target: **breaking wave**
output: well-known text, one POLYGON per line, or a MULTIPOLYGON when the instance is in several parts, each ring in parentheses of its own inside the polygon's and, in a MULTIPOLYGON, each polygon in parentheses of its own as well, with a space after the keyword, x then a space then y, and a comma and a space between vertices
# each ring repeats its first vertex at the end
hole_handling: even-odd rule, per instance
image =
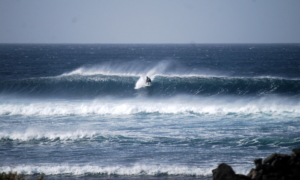
POLYGON ((299 96, 300 92, 300 79, 290 79, 279 77, 262 76, 258 77, 233 77, 210 72, 190 70, 183 68, 179 68, 180 65, 170 61, 162 61, 152 65, 140 63, 127 63, 119 64, 115 62, 91 66, 83 66, 70 72, 54 77, 46 77, 6 80, 0 81, 0 96, 35 97, 73 99, 93 99, 99 97, 109 96, 120 97, 134 97, 142 95, 154 97, 167 97, 181 95, 213 96, 218 95, 249 96, 265 96, 274 94, 284 96, 299 96), (152 85, 149 87, 145 87, 146 75, 152 79, 152 85))
MULTIPOLYGON (((174 175, 193 176, 211 176, 211 169, 217 165, 211 165, 205 168, 201 167, 192 167, 177 165, 151 165, 137 164, 133 166, 110 166, 104 167, 93 165, 86 165, 82 166, 78 165, 56 165, 50 164, 48 165, 35 165, 37 166, 31 165, 20 165, 13 167, 13 171, 29 175, 43 173, 46 175, 81 175, 116 176, 116 175, 121 176, 170 176, 174 175)), ((11 167, 2 166, 1 168, 3 172, 7 172, 11 171, 11 167)))
POLYGON ((263 137, 264 132, 256 132, 256 136, 253 136, 252 132, 244 132, 245 134, 237 136, 234 134, 226 134, 218 135, 211 132, 204 132, 200 137, 184 137, 184 135, 176 134, 163 137, 152 135, 152 136, 140 134, 138 136, 132 132, 114 132, 114 133, 107 131, 80 131, 69 132, 61 131, 53 131, 43 132, 32 128, 23 132, 14 132, 10 133, 5 131, 0 133, 0 142, 3 146, 8 143, 14 143, 21 146, 26 143, 31 144, 49 145, 49 143, 58 144, 74 144, 72 145, 80 144, 93 143, 94 146, 108 146, 112 144, 128 144, 142 146, 161 146, 175 145, 189 147, 209 147, 213 148, 222 147, 234 147, 255 148, 272 146, 270 147, 283 147, 300 146, 300 139, 297 135, 300 131, 296 129, 289 129, 291 134, 290 138, 284 138, 280 137, 280 132, 273 134, 277 134, 277 136, 271 137, 263 137), (248 136, 252 135, 252 137, 248 136))
POLYGON ((0 115, 5 116, 19 115, 30 116, 64 116, 77 115, 81 116, 100 115, 122 115, 157 114, 190 115, 224 115, 233 114, 242 116, 245 115, 250 115, 254 116, 266 114, 284 116, 300 116, 300 104, 297 100, 289 98, 282 98, 274 96, 269 97, 255 98, 218 97, 204 97, 182 96, 177 96, 175 97, 161 99, 157 98, 150 99, 148 98, 141 98, 123 99, 107 98, 91 100, 82 100, 78 101, 74 100, 70 101, 56 100, 49 101, 41 100, 24 100, 20 99, 5 101, 1 101, 0 106, 0 115))
POLYGON ((89 76, 71 75, 73 76, 68 76, 48 78, 37 78, 17 80, 5 81, 0 81, 0 95, 5 96, 9 95, 14 96, 28 97, 59 98, 95 98, 100 96, 131 97, 139 96, 141 92, 145 92, 147 96, 162 97, 168 97, 182 94, 191 95, 201 95, 206 96, 223 95, 246 96, 262 96, 275 94, 285 96, 298 96, 300 93, 300 80, 294 80, 275 78, 261 77, 263 78, 241 78, 219 77, 182 76, 167 76, 163 75, 149 76, 152 80, 152 85, 149 87, 144 87, 146 76, 128 76, 106 75, 93 75, 89 76))

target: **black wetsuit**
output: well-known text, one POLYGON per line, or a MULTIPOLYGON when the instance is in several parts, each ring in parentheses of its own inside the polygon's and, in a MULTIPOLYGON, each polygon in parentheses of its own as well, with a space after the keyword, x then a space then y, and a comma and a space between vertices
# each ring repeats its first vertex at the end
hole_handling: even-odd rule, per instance
POLYGON ((148 76, 146 82, 149 83, 151 82, 151 80, 148 76))

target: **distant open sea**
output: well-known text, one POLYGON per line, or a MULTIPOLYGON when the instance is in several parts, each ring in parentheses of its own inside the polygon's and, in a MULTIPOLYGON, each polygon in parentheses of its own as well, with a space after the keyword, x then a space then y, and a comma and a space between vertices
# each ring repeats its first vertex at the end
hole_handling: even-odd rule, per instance
POLYGON ((253 166, 253 159, 264 158, 274 152, 290 154, 292 148, 300 148, 300 44, 191 44, 179 45, 173 44, 145 45, 57 44, 0 44, 0 172, 14 171, 29 175, 44 173, 47 179, 160 179, 212 179, 212 170, 223 162, 232 166, 236 173, 247 174, 253 166), (152 86, 145 86, 146 75, 152 79, 152 86))

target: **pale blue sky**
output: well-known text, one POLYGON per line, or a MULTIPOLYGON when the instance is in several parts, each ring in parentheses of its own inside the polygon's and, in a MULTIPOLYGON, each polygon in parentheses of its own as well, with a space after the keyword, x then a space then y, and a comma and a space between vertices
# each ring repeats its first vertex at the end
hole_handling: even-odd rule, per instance
POLYGON ((0 43, 300 43, 300 0, 46 0, 0 0, 0 43))

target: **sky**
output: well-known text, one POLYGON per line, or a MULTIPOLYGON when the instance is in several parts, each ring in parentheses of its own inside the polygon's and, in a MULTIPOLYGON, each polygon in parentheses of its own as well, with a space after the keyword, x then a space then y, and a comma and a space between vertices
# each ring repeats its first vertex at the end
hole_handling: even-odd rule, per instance
POLYGON ((300 0, 0 0, 0 43, 89 43, 110 44, 119 43, 141 43, 145 44, 150 43, 300 43, 300 0))

